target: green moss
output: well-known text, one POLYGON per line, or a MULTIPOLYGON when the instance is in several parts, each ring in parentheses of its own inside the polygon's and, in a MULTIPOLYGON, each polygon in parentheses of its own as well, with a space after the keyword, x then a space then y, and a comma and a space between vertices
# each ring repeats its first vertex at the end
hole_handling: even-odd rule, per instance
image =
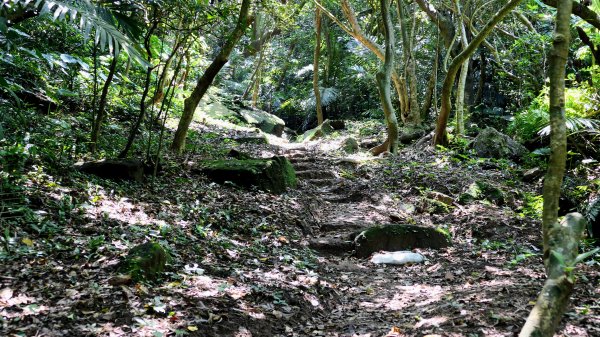
POLYGON ((153 281, 157 279, 164 270, 166 264, 169 257, 167 253, 161 245, 157 243, 148 242, 137 246, 131 249, 124 261, 123 266, 124 272, 131 275, 134 281, 140 281, 144 280, 153 281))
POLYGON ((392 225, 383 225, 371 227, 357 235, 355 239, 355 252, 358 257, 365 257, 380 250, 393 251, 417 248, 430 248, 437 249, 450 246, 451 242, 449 234, 440 229, 429 227, 400 224, 394 224, 392 225))
POLYGON ((426 212, 430 214, 446 214, 451 212, 452 211, 452 207, 447 204, 437 200, 428 198, 424 198, 423 203, 424 201, 424 207, 426 212))
POLYGON ((279 156, 267 159, 224 160, 220 160, 206 161, 201 164, 200 172, 204 173, 211 179, 219 183, 230 181, 240 186, 255 186, 260 189, 275 193, 282 193, 288 188, 295 188, 297 185, 296 175, 293 167, 286 157, 279 156))
POLYGON ((471 184, 465 192, 459 196, 458 201, 461 204, 466 204, 473 201, 478 200, 487 200, 497 205, 503 205, 506 201, 506 196, 504 192, 499 188, 491 184, 482 181, 478 181, 471 184))

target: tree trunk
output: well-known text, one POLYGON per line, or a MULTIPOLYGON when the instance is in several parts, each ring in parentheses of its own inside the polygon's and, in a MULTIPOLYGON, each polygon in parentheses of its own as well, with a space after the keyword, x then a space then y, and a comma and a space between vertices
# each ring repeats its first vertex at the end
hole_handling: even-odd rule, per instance
POLYGON ((521 337, 537 336, 546 337, 552 337, 567 306, 574 285, 572 271, 578 252, 579 243, 585 226, 585 220, 581 214, 575 213, 568 214, 561 225, 558 221, 559 200, 566 163, 567 143, 565 113, 565 100, 564 96, 565 82, 565 68, 569 51, 570 33, 570 19, 572 8, 572 0, 559 0, 557 7, 557 17, 549 68, 550 81, 549 104, 551 134, 550 138, 551 153, 547 172, 544 180, 543 195, 544 199, 542 216, 543 238, 543 258, 548 278, 520 334, 521 337))
POLYGON ((478 87, 475 98, 474 103, 475 106, 480 105, 483 101, 484 87, 486 82, 487 60, 485 56, 485 52, 486 51, 482 50, 481 49, 480 54, 479 75, 480 73, 478 87))
MULTIPOLYGON (((600 30, 600 13, 597 13, 593 10, 585 5, 584 6, 584 1, 572 0, 572 14, 579 16, 582 19, 596 28, 600 30)), ((543 3, 554 8, 558 8, 560 0, 542 0, 543 3)))
MULTIPOLYGON (((438 41, 436 48, 436 52, 435 57, 433 61, 432 71, 430 76, 426 93, 424 98, 424 102, 421 109, 420 113, 423 120, 428 120, 429 112, 431 108, 436 87, 437 83, 437 77, 439 60, 440 45, 438 41)), ((437 105, 437 102, 433 103, 437 105)))
POLYGON ((388 145, 388 149, 390 153, 396 153, 398 145, 398 124, 396 115, 393 108, 390 95, 391 77, 392 71, 394 64, 394 53, 392 48, 394 45, 394 34, 390 16, 390 0, 380 0, 381 9, 384 29, 385 41, 385 58, 380 72, 378 72, 376 77, 382 106, 386 120, 388 135, 387 139, 388 145))
POLYGON ((106 107, 108 91, 111 85, 117 67, 118 61, 118 54, 115 54, 109 66, 109 70, 108 75, 103 87, 98 105, 97 111, 93 125, 90 142, 91 146, 91 152, 95 153, 97 149, 97 143, 99 138, 101 127, 106 117, 106 107))
MULTIPOLYGON (((146 75, 143 92, 140 101, 140 110, 138 115, 130 130, 127 142, 123 150, 119 153, 118 158, 126 158, 131 148, 146 113, 146 99, 150 90, 151 78, 153 67, 148 67, 146 71, 146 75)), ((158 26, 158 21, 153 19, 153 23, 146 34, 144 40, 144 46, 146 51, 148 64, 151 64, 152 58, 152 53, 150 44, 150 40, 154 32, 158 26)), ((155 14, 156 16, 156 9, 155 14)))
POLYGON ((193 118, 195 110, 203 96, 211 85, 213 81, 224 65, 228 62, 228 58, 236 44, 243 35, 252 18, 249 13, 251 0, 243 0, 236 26, 228 38, 221 50, 206 70, 202 76, 197 82, 196 86, 190 96, 184 100, 184 110, 170 148, 174 152, 181 153, 185 145, 185 141, 189 127, 193 118))
POLYGON ((507 14, 521 2, 521 0, 512 0, 508 2, 495 14, 462 52, 454 58, 448 70, 442 86, 441 109, 438 118, 435 132, 433 140, 433 145, 448 145, 447 130, 446 130, 451 108, 451 93, 456 75, 462 64, 466 60, 475 52, 478 47, 491 32, 496 24, 502 20, 507 14))
MULTIPOLYGON (((454 24, 451 17, 444 15, 439 11, 424 0, 415 0, 418 6, 427 14, 433 24, 437 25, 437 26, 443 39, 446 48, 450 49, 455 37, 455 29, 454 24)), ((452 52, 449 49, 449 53, 452 52)))
MULTIPOLYGON (((365 35, 361 29, 353 9, 347 0, 341 0, 341 4, 342 12, 350 24, 350 28, 344 24, 328 11, 318 2, 316 4, 322 11, 325 14, 341 28, 341 29, 354 38, 365 47, 375 54, 381 61, 384 61, 384 50, 377 44, 365 35)), ((403 96, 405 91, 402 90, 402 81, 395 69, 392 69, 391 78, 399 98, 403 96)))
MULTIPOLYGON (((417 83, 416 68, 412 44, 413 34, 408 33, 410 26, 408 23, 409 20, 407 16, 401 1, 397 1, 397 11, 400 22, 404 60, 407 76, 406 80, 407 84, 405 88, 408 98, 405 103, 407 104, 402 111, 401 120, 408 125, 418 125, 421 121, 419 110, 417 92, 417 83)), ((415 23, 413 20, 413 33, 415 23)))
POLYGON ((323 115, 321 98, 319 86, 319 63, 321 44, 321 12, 319 7, 317 6, 315 10, 315 47, 314 52, 313 75, 313 89, 315 97, 316 112, 318 125, 321 125, 323 122, 323 115))
MULTIPOLYGON (((457 124, 456 131, 456 135, 460 137, 464 135, 465 126, 464 117, 465 93, 466 82, 469 69, 469 58, 467 58, 462 64, 458 83, 457 87, 456 100, 456 118, 457 124)), ((467 48, 468 44, 467 36, 465 26, 463 20, 459 20, 460 30, 460 37, 462 45, 463 50, 467 48)), ((462 13, 459 1, 455 0, 456 9, 458 17, 462 17, 462 13)))
POLYGON ((291 64, 291 60, 297 45, 295 41, 290 45, 290 48, 288 52, 287 57, 284 61, 283 69, 282 70, 281 75, 277 83, 277 85, 274 91, 277 92, 280 90, 287 75, 287 73, 291 64))
POLYGON ((260 70, 262 66, 264 54, 264 50, 261 50, 258 58, 256 61, 254 68, 254 72, 252 74, 250 79, 250 83, 244 92, 242 96, 242 100, 246 100, 251 91, 254 89, 257 76, 259 75, 260 70))

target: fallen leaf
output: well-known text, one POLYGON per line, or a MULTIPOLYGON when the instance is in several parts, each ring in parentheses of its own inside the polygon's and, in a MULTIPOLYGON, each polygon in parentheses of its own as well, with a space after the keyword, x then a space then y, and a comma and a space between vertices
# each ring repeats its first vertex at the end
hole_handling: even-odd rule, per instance
POLYGON ((32 240, 28 238, 23 238, 22 241, 22 243, 28 246, 28 247, 32 247, 34 243, 33 240, 32 240))
POLYGON ((188 326, 187 328, 188 330, 193 332, 198 330, 199 329, 195 326, 188 326))

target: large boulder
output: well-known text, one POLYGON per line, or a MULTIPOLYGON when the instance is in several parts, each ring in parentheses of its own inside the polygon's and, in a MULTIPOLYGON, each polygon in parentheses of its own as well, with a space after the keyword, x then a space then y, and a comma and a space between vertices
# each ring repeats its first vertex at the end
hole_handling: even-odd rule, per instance
POLYGON ((285 126, 285 122, 280 118, 274 115, 261 110, 241 110, 239 113, 242 119, 247 123, 255 126, 264 132, 275 135, 281 137, 283 133, 285 126))
POLYGON ((480 132, 478 136, 470 143, 470 147, 473 148, 479 157, 488 158, 519 160, 529 152, 525 147, 508 136, 491 127, 488 127, 480 132))
POLYGON ((217 101, 212 103, 204 105, 203 104, 199 107, 200 111, 199 116, 203 118, 205 117, 209 117, 214 119, 225 120, 233 122, 241 122, 240 117, 238 113, 230 109, 226 106, 220 102, 217 101))
POLYGON ((246 187, 255 186, 262 190, 274 193, 283 193, 289 188, 295 188, 297 183, 294 169, 288 159, 282 156, 276 156, 271 158, 261 159, 229 160, 213 160, 201 162, 199 166, 193 170, 196 173, 200 173, 205 175, 210 179, 218 183, 231 182, 237 185, 246 187))
POLYGON ((142 182, 144 178, 144 165, 141 160, 131 159, 107 159, 103 160, 75 164, 75 168, 80 171, 89 174, 95 175, 99 177, 114 180, 131 180, 139 182, 142 182))
POLYGON ((378 251, 394 251, 409 250, 415 248, 427 248, 438 249, 450 246, 451 242, 449 235, 443 231, 436 228, 412 225, 397 224, 391 225, 383 225, 371 227, 357 235, 354 241, 355 245, 355 250, 357 257, 366 257, 378 251))
POLYGON ((122 271, 126 274, 130 275, 134 281, 139 281, 144 280, 153 281, 157 279, 164 270, 166 264, 169 257, 166 251, 159 243, 148 242, 143 244, 133 247, 125 258, 122 264, 122 271))

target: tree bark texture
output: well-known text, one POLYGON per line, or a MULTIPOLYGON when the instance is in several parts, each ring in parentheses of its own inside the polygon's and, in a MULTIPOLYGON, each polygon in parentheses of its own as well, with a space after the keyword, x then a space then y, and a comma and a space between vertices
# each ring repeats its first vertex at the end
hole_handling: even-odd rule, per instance
MULTIPOLYGON (((421 120, 419 111, 418 100, 416 68, 412 44, 413 34, 409 34, 410 25, 408 17, 402 1, 397 1, 397 10, 399 19, 402 41, 404 60, 404 65, 406 69, 406 78, 407 84, 404 89, 407 93, 408 98, 405 103, 406 103, 401 112, 401 118, 404 123, 410 125, 416 125, 420 124, 421 120)), ((413 33, 414 29, 415 22, 413 22, 413 33)))
POLYGON ((381 101, 387 125, 388 137, 387 136, 389 153, 396 153, 398 145, 398 124, 396 115, 392 105, 390 94, 391 79, 391 75, 394 64, 394 53, 392 48, 394 45, 394 33, 390 15, 390 0, 380 0, 381 9, 383 21, 385 40, 385 60, 380 71, 376 76, 381 101))
POLYGON ((453 84, 458 71, 463 63, 474 53, 479 46, 491 32, 497 23, 499 22, 519 4, 522 0, 511 0, 504 5, 486 24, 482 29, 462 52, 454 58, 448 69, 446 76, 443 83, 441 95, 441 109, 438 118, 435 132, 433 140, 433 145, 447 145, 448 141, 446 128, 451 110, 451 93, 453 84))
POLYGON ((570 270, 574 267, 579 248, 579 244, 586 226, 586 219, 580 213, 571 213, 566 215, 562 223, 555 222, 550 229, 550 239, 549 246, 552 254, 544 259, 547 270, 547 279, 520 333, 518 337, 553 337, 556 329, 567 307, 569 298, 574 288, 574 278, 570 270))
POLYGON ((251 0, 243 0, 242 3, 237 23, 234 29, 228 37, 226 43, 198 81, 193 91, 188 98, 184 99, 184 110, 170 148, 174 152, 181 153, 185 145, 185 141, 189 127, 193 119, 194 113, 200 101, 222 68, 227 63, 230 54, 252 20, 249 12, 251 0))
MULTIPOLYGON (((572 14, 576 15, 598 29, 600 29, 600 13, 596 13, 595 11, 584 5, 582 1, 571 0, 572 10, 572 14)), ((542 0, 543 3, 551 7, 557 8, 562 1, 560 0, 542 0)))
MULTIPOLYGON (((465 126, 464 116, 465 114, 464 110, 465 104, 465 92, 466 84, 469 68, 469 57, 462 63, 461 67, 459 79, 457 86, 456 99, 456 120, 457 124, 456 129, 456 136, 464 136, 465 126)), ((463 50, 467 48, 468 44, 467 36, 465 26, 463 20, 458 20, 460 27, 460 38, 463 50)), ((462 12, 459 1, 455 0, 456 9, 458 17, 462 17, 462 12)))
POLYGON ((321 125, 323 122, 323 115, 321 98, 319 86, 319 64, 321 44, 321 9, 317 6, 315 10, 315 47, 314 51, 313 74, 313 89, 315 97, 315 101, 317 120, 318 125, 321 125))
POLYGON ((550 141, 551 152, 546 175, 544 180, 543 195, 544 200, 542 217, 543 227, 544 257, 549 255, 549 229, 558 220, 559 199, 566 163, 567 144, 565 112, 565 100, 564 96, 566 71, 565 70, 568 54, 570 39, 570 20, 572 1, 568 0, 561 0, 557 9, 556 27, 553 40, 553 47, 550 55, 549 66, 550 88, 549 95, 550 99, 549 108, 551 132, 550 141))
POLYGON ((544 180, 543 195, 544 200, 542 216, 543 238, 543 258, 548 278, 521 332, 520 337, 538 336, 543 337, 552 337, 567 306, 570 295, 573 289, 574 280, 568 268, 574 266, 578 252, 579 244, 585 225, 585 220, 581 214, 575 213, 568 214, 562 224, 558 222, 559 199, 566 163, 567 144, 565 114, 565 101, 564 94, 566 73, 565 68, 568 56, 570 37, 570 18, 573 4, 571 0, 559 0, 557 4, 556 25, 554 35, 549 67, 550 81, 550 99, 549 106, 551 133, 551 153, 547 172, 544 180))

